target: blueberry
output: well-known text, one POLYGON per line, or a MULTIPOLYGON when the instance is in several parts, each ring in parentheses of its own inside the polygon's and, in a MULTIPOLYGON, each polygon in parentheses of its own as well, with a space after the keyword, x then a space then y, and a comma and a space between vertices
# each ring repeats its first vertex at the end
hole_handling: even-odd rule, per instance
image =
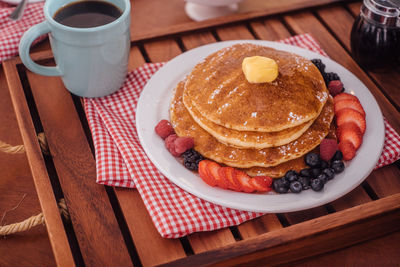
POLYGON ((289 182, 292 182, 297 180, 298 179, 298 175, 296 171, 292 170, 290 170, 286 172, 285 177, 289 182))
POLYGON ((278 179, 274 179, 273 184, 273 189, 278 193, 287 193, 287 192, 289 188, 289 183, 286 179, 280 178, 278 179))
POLYGON ((300 175, 306 177, 310 177, 311 175, 311 169, 309 168, 305 168, 307 169, 303 169, 300 171, 300 175))
POLYGON ((329 180, 333 179, 335 175, 335 172, 333 168, 327 168, 323 170, 322 173, 326 175, 328 179, 329 180))
POLYGON ((339 160, 334 160, 331 164, 331 168, 333 169, 335 173, 340 173, 344 170, 345 166, 343 162, 339 160))
POLYGON ((326 169, 325 168, 329 167, 329 163, 325 161, 321 160, 320 166, 318 166, 322 169, 326 169))
POLYGON ((324 185, 323 181, 322 181, 319 179, 313 179, 311 182, 311 188, 315 191, 321 191, 323 189, 324 185))
POLYGON ((321 74, 325 72, 325 64, 322 63, 321 59, 312 59, 311 62, 318 68, 321 73, 321 74))
POLYGON ((339 150, 337 150, 333 156, 331 160, 332 162, 336 160, 342 161, 343 159, 343 155, 341 151, 339 150))
POLYGON ((324 184, 328 181, 328 176, 326 174, 322 173, 319 175, 318 175, 316 179, 317 179, 321 180, 324 184))
POLYGON ((302 184, 298 181, 294 181, 290 183, 290 189, 292 193, 300 193, 302 190, 302 184))
POLYGON ((303 176, 299 176, 298 181, 299 182, 301 183, 303 191, 304 190, 309 189, 310 185, 310 178, 308 177, 303 176))
POLYGON ((312 167, 316 167, 320 165, 321 161, 321 160, 318 154, 314 153, 307 153, 305 157, 305 162, 308 166, 312 167))
POLYGON ((315 178, 322 173, 322 170, 318 168, 313 168, 310 170, 310 174, 312 175, 309 175, 313 178, 315 178))
POLYGON ((193 171, 197 171, 199 162, 204 159, 204 157, 194 149, 189 149, 182 154, 183 162, 184 166, 188 169, 193 171))

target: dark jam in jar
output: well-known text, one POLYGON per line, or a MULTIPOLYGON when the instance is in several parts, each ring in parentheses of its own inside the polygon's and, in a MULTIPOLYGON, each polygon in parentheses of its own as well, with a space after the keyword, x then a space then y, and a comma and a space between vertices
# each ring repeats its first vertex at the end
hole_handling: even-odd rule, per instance
POLYGON ((400 63, 400 30, 397 19, 399 12, 395 5, 391 6, 387 1, 369 0, 364 0, 364 4, 361 9, 361 12, 354 24, 351 33, 351 47, 352 53, 356 61, 363 67, 372 71, 382 71, 389 68, 399 67, 400 63), (382 7, 382 4, 389 5, 389 6, 382 7))

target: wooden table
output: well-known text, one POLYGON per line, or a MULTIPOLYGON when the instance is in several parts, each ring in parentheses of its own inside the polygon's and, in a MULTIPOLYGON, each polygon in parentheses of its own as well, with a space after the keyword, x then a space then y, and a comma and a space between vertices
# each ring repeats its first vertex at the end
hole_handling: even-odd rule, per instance
MULTIPOLYGON (((10 252, 0 260, 0 265, 10 265, 15 262, 38 265, 62 265, 131 266, 150 266, 164 264, 173 266, 202 265, 271 264, 297 264, 311 266, 330 263, 335 260, 338 265, 353 264, 375 265, 378 260, 382 264, 398 264, 400 257, 400 177, 399 162, 372 172, 363 184, 342 198, 323 206, 299 212, 280 214, 269 214, 237 226, 210 232, 195 233, 179 239, 162 239, 155 229, 137 190, 107 187, 95 184, 96 171, 92 140, 80 99, 68 93, 64 88, 59 78, 40 76, 27 71, 18 58, 4 62, 0 76, 0 91, 5 100, 1 108, 7 114, 2 121, 11 122, 10 126, 1 125, 2 140, 13 144, 24 143, 27 151, 26 156, 0 156, 6 179, 0 185, 0 191, 14 201, 12 207, 19 201, 22 192, 31 192, 28 197, 31 209, 21 207, 23 214, 9 218, 21 219, 40 211, 30 179, 32 175, 41 209, 45 216, 49 243, 43 235, 43 230, 34 230, 41 238, 24 239, 24 235, 16 235, 0 242, 11 242, 9 249, 0 246, 0 252, 10 252), (36 137, 39 132, 45 132, 51 155, 42 154, 36 137), (57 201, 62 198, 66 200, 71 219, 66 221, 58 212, 57 201), (24 254, 20 259, 11 246, 28 250, 35 245, 40 253, 29 257, 24 254), (21 186, 12 177, 20 178, 28 183, 21 186), (15 118, 7 93, 8 87, 15 112, 15 118), (354 246, 369 239, 373 241, 354 246), (18 192, 9 193, 10 188, 18 192)), ((315 37, 330 57, 354 73, 370 90, 378 102, 384 115, 395 129, 400 133, 400 89, 398 83, 400 74, 398 70, 378 74, 362 70, 351 57, 349 39, 350 30, 356 16, 359 12, 360 2, 344 3, 329 3, 337 1, 293 1, 285 1, 266 10, 249 12, 198 23, 194 23, 183 17, 178 22, 159 17, 168 22, 160 29, 132 32, 132 44, 129 65, 130 71, 147 62, 167 61, 187 50, 212 42, 236 39, 251 39, 276 40, 308 32, 315 37)), ((46 42, 31 55, 35 60, 51 63, 52 57, 46 42)), ((143 1, 136 1, 138 10, 143 1)), ((177 5, 183 5, 175 1, 171 1, 177 5)))

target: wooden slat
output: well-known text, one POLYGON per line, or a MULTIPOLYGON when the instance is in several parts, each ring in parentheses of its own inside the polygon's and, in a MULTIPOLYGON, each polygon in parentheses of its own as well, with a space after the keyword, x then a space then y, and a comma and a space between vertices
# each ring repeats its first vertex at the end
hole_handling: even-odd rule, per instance
MULTIPOLYGON (((350 35, 353 23, 355 18, 342 7, 338 6, 330 8, 322 8, 317 12, 321 18, 328 26, 338 39, 343 43, 345 48, 349 51, 351 51, 350 40, 350 35)), ((400 73, 394 69, 390 68, 384 72, 368 72, 386 95, 396 106, 397 109, 400 110, 400 87, 399 83, 400 79, 400 73)))
MULTIPOLYGON (((0 168, 1 172, 0 185, 0 214, 2 215, 0 225, 4 225, 22 221, 34 214, 42 213, 27 158, 25 153, 17 154, 10 154, 0 152, 0 168), (17 209, 13 210, 17 205, 17 209)), ((44 226, 35 227, 26 232, 18 233, 8 237, 3 236, 0 247, 0 266, 11 266, 17 263, 21 266, 27 266, 33 262, 39 266, 54 266, 56 263, 52 252, 46 227, 44 226)), ((1 116, 0 133, 0 140, 6 143, 16 145, 23 144, 18 125, 14 112, 3 68, 3 66, 0 66, 0 112, 1 116)))
MULTIPOLYGON (((379 89, 359 67, 345 50, 340 45, 336 40, 320 22, 309 12, 302 13, 290 16, 285 16, 285 19, 296 33, 301 33, 310 32, 317 40, 328 54, 333 59, 351 71, 361 79, 375 97, 379 104, 386 118, 391 122, 393 127, 399 132, 400 126, 400 115, 393 106, 388 101, 379 89)), ((384 168, 392 175, 386 177, 384 181, 373 173, 370 176, 367 180, 369 182, 373 180, 377 183, 379 183, 379 188, 386 188, 385 192, 393 192, 393 189, 400 193, 400 187, 395 188, 391 187, 398 184, 399 171, 396 166, 392 165, 384 168)))
MULTIPOLYGON (((143 40, 170 35, 208 28, 215 26, 261 17, 288 12, 300 9, 304 9, 323 5, 336 2, 340 2, 340 0, 293 0, 265 1, 253 0, 253 2, 261 2, 256 4, 263 7, 259 9, 249 12, 239 13, 198 22, 187 20, 182 17, 183 7, 183 2, 181 1, 175 0, 175 4, 171 3, 170 4, 175 6, 178 11, 173 13, 172 19, 166 18, 167 21, 161 22, 156 19, 165 17, 165 9, 160 9, 153 5, 143 5, 147 10, 140 10, 138 7, 137 11, 140 12, 139 16, 142 16, 142 22, 135 22, 135 0, 132 5, 133 10, 132 14, 133 20, 131 28, 131 40, 136 41, 143 40), (157 25, 154 27, 149 27, 149 25, 157 25)), ((159 6, 164 7, 160 3, 159 6)), ((241 4, 246 6, 246 3, 241 4)), ((141 1, 143 4, 144 0, 141 1)))
POLYGON ((95 184, 96 175, 95 162, 86 139, 85 134, 71 97, 62 84, 61 79, 57 77, 46 77, 27 72, 28 78, 51 153, 52 157, 69 211, 74 228, 75 233, 84 262, 88 265, 121 265, 128 266, 132 265, 131 259, 126 247, 124 240, 104 186, 95 184))
POLYGON ((147 42, 144 44, 145 50, 146 50, 148 55, 151 62, 164 62, 169 60, 178 55, 182 52, 179 47, 177 43, 172 39, 162 39, 164 40, 159 40, 155 41, 147 42))
POLYGON ((254 39, 254 37, 251 33, 245 26, 241 25, 237 25, 233 26, 230 26, 217 28, 216 32, 222 41, 232 40, 247 39, 254 39))
POLYGON ((186 257, 186 255, 179 240, 180 239, 167 239, 161 237, 160 233, 158 233, 142 200, 137 190, 135 189, 130 189, 116 188, 115 190, 122 210, 135 245, 136 250, 143 266, 153 266, 172 261, 178 259, 186 257))
POLYGON ((36 190, 38 195, 41 208, 44 215, 48 232, 56 263, 60 266, 73 266, 74 262, 61 218, 58 209, 57 204, 46 168, 38 142, 33 123, 31 119, 30 112, 26 102, 23 90, 15 64, 14 60, 3 62, 10 93, 23 142, 26 150, 29 164, 34 181, 36 190))
POLYGON ((193 265, 236 266, 242 264, 248 266, 277 265, 333 250, 345 247, 389 233, 400 230, 400 224, 397 223, 400 219, 400 194, 396 194, 391 196, 321 217, 316 220, 311 220, 278 230, 272 231, 251 239, 238 242, 219 250, 215 250, 192 256, 190 258, 176 261, 170 263, 164 266, 184 266, 193 265))
POLYGON ((260 39, 264 40, 275 41, 287 38, 291 36, 290 32, 288 30, 279 20, 275 18, 273 18, 263 21, 251 22, 250 24, 254 32, 257 36, 260 39))

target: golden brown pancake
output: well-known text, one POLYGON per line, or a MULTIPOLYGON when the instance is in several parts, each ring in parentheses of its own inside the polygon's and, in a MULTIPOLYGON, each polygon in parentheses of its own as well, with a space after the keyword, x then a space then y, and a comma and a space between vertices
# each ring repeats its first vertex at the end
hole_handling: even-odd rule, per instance
POLYGON ((297 55, 263 46, 246 43, 236 45, 222 49, 210 55, 202 62, 195 66, 187 78, 184 95, 186 103, 188 103, 210 121, 225 127, 241 131, 260 131, 264 132, 279 131, 303 124, 317 117, 321 108, 328 98, 328 92, 320 73, 311 61, 297 55), (273 58, 279 65, 279 74, 276 80, 270 83, 264 83, 254 84, 247 81, 242 71, 242 62, 245 57, 258 55, 273 58))
POLYGON ((297 139, 285 145, 271 148, 257 149, 241 149, 221 143, 197 124, 190 115, 182 101, 182 95, 184 87, 181 81, 176 88, 172 101, 170 111, 170 119, 176 133, 180 136, 189 136, 194 138, 195 145, 195 149, 204 156, 215 161, 234 167, 247 168, 256 166, 265 167, 275 166, 279 164, 299 157, 316 147, 329 132, 331 122, 333 118, 333 99, 329 97, 321 113, 311 126, 297 139))
POLYGON ((248 175, 253 176, 269 176, 273 178, 276 178, 284 176, 286 172, 290 170, 294 170, 297 172, 307 167, 304 160, 304 155, 301 157, 284 162, 275 166, 269 167, 253 167, 242 169, 240 169, 248 174, 248 175))
POLYGON ((203 116, 200 113, 196 108, 192 108, 185 100, 188 98, 183 97, 183 103, 194 120, 205 130, 222 143, 240 148, 254 148, 259 149, 283 145, 288 143, 300 137, 311 125, 315 119, 313 119, 300 125, 280 131, 273 132, 240 131, 227 128, 208 120, 203 116))

